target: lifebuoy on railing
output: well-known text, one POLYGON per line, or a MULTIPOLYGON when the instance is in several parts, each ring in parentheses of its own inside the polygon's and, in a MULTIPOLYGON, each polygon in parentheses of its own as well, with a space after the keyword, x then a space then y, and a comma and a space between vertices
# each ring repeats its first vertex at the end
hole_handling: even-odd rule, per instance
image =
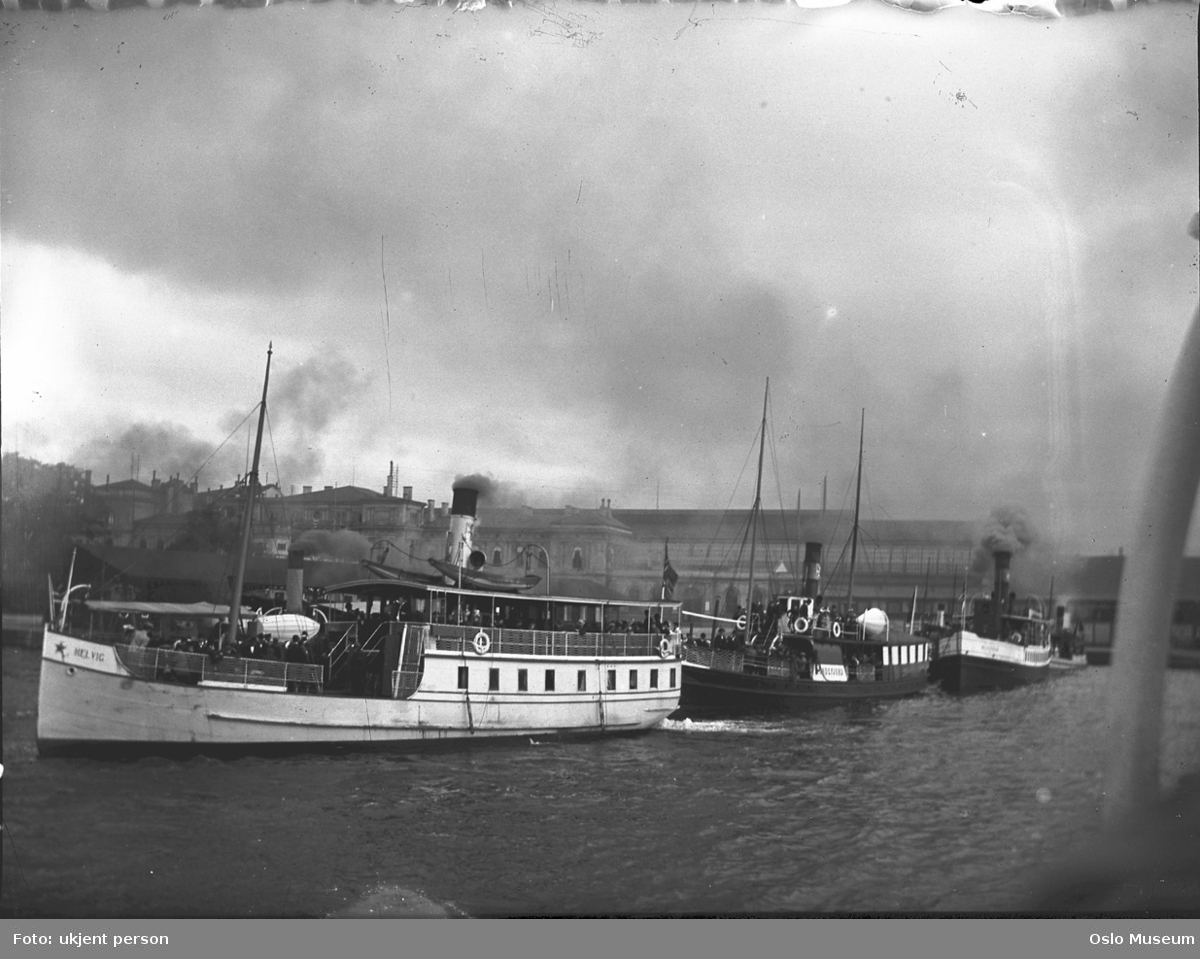
POLYGON ((834 638, 840 638, 842 634, 842 629, 841 624, 835 621, 832 625, 831 630, 834 638))
POLYGON ((672 651, 672 646, 671 641, 665 637, 660 641, 659 648, 659 654, 662 659, 667 659, 671 657, 672 651))
POLYGON ((491 647, 491 641, 489 636, 484 631, 480 630, 475 636, 473 640, 473 647, 476 653, 480 655, 484 655, 488 653, 491 647))
POLYGON ((747 624, 747 620, 745 615, 743 615, 738 617, 736 621, 736 625, 739 630, 744 630, 747 624))
POLYGON ((808 632, 810 627, 810 623, 808 619, 802 616, 795 619, 795 631, 802 634, 808 632))
POLYGON ((1020 645, 1022 642, 1022 635, 1018 632, 1014 631, 1009 638, 1009 642, 1013 644, 1020 645))

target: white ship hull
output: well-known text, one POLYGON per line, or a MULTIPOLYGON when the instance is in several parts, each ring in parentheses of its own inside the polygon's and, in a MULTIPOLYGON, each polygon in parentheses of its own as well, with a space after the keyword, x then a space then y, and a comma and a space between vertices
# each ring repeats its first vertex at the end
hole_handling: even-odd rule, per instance
POLYGON ((981 637, 968 630, 962 630, 940 641, 938 656, 933 665, 933 673, 946 691, 954 693, 965 693, 989 689, 1005 689, 1043 681, 1049 676, 1052 651, 1049 645, 1028 645, 981 637))
POLYGON ((619 658, 524 655, 477 655, 426 649, 421 682, 406 699, 290 692, 285 687, 157 681, 139 678, 124 665, 113 647, 45 629, 38 706, 38 740, 40 749, 89 744, 229 746, 410 743, 464 739, 638 732, 656 726, 679 705, 680 662, 656 657, 619 658), (544 691, 546 670, 555 670, 557 692, 544 691), (457 689, 461 667, 468 668, 467 689, 457 689), (528 690, 518 690, 518 670, 526 670, 528 690), (499 671, 498 690, 489 690, 492 670, 499 671), (609 672, 615 672, 615 689, 609 689, 609 672))

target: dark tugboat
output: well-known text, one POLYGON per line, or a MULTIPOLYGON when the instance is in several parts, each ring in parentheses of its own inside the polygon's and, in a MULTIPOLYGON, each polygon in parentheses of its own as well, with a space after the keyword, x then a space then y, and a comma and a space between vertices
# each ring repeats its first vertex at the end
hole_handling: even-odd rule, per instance
MULTIPOLYGON (((806 543, 802 594, 776 597, 760 614, 754 610, 738 618, 733 649, 688 647, 684 651, 681 715, 803 708, 861 700, 897 698, 920 693, 927 688, 931 641, 892 624, 883 610, 874 608, 853 616, 853 587, 858 538, 862 464, 862 438, 861 434, 848 596, 845 616, 824 604, 820 589, 822 543, 806 543)), ((767 401, 765 395, 755 498, 751 518, 749 597, 754 597, 755 528, 761 505, 761 484, 767 401)))

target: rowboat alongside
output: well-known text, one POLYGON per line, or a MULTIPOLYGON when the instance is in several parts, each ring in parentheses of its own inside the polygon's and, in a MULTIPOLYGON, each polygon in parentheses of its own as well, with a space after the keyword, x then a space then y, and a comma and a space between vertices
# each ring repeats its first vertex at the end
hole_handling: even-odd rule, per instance
MULTIPOLYGON (((107 746, 211 748, 357 746, 504 738, 634 733, 652 728, 678 707, 682 677, 678 604, 520 595, 508 589, 482 590, 444 583, 448 576, 379 576, 330 588, 327 593, 389 601, 392 612, 386 617, 323 622, 305 643, 289 638, 284 654, 270 641, 247 646, 243 634, 251 616, 240 606, 248 525, 230 604, 147 604, 94 600, 63 602, 43 634, 36 734, 40 751, 107 746)), ((446 562, 460 566, 471 557, 477 490, 455 489, 446 562)), ((255 493, 270 364, 269 356, 244 522, 249 523, 255 493)))

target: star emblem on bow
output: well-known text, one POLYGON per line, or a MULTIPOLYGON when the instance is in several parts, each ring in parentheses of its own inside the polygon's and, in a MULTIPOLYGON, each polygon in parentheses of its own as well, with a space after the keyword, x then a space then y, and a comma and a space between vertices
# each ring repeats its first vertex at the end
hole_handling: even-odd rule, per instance
POLYGON ((65 663, 65 642, 57 642, 55 648, 55 653, 61 656, 65 663))

